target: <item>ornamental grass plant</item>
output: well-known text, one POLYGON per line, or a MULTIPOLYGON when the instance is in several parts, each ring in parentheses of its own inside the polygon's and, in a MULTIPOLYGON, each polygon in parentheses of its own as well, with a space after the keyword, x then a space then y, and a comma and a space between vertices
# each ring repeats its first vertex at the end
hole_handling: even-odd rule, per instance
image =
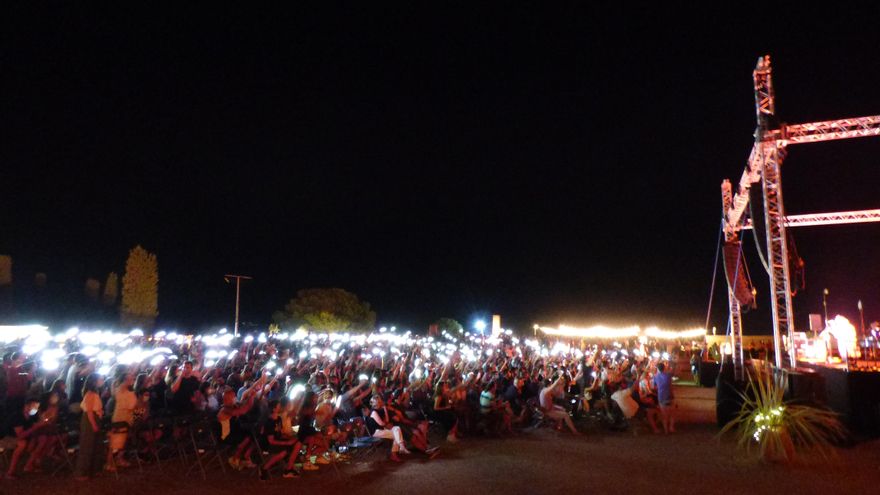
POLYGON ((751 454, 757 452, 762 461, 790 463, 794 462, 799 454, 817 453, 827 460, 836 454, 835 445, 846 437, 846 431, 835 413, 826 409, 785 401, 784 396, 787 386, 783 375, 774 375, 769 367, 753 369, 745 392, 738 392, 744 402, 736 417, 724 426, 718 436, 735 430, 738 446, 751 454))

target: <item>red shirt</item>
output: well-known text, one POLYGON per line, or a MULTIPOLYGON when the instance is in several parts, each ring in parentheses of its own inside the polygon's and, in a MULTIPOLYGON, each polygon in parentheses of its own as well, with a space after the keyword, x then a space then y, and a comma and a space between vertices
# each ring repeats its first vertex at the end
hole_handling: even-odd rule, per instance
POLYGON ((22 367, 20 366, 15 367, 11 366, 6 367, 7 381, 7 397, 22 397, 26 395, 28 388, 28 376, 26 373, 22 373, 22 367))

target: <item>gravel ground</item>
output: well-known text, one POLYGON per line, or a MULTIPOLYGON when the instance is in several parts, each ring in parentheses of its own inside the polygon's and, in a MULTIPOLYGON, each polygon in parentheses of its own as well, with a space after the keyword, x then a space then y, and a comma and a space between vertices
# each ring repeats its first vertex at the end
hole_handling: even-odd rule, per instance
POLYGON ((717 428, 703 421, 681 424, 677 433, 668 436, 651 434, 644 426, 625 432, 611 432, 592 424, 583 426, 587 435, 576 437, 543 429, 501 439, 469 438, 455 445, 443 444, 441 456, 432 460, 416 455, 402 464, 390 463, 378 452, 369 460, 340 465, 339 476, 328 466, 294 480, 277 477, 263 483, 247 473, 229 473, 224 478, 218 470, 205 483, 199 475, 187 477, 169 466, 164 473, 153 470, 123 473, 119 481, 105 474, 87 483, 76 483, 67 476, 32 475, 15 481, 0 481, 0 494, 29 493, 161 495, 208 493, 214 495, 255 493, 278 494, 296 491, 356 494, 419 494, 478 493, 496 494, 661 492, 668 493, 817 493, 874 491, 880 476, 880 440, 862 443, 855 447, 840 450, 836 462, 815 461, 793 466, 765 465, 749 459, 728 440, 720 441, 716 438, 717 428))

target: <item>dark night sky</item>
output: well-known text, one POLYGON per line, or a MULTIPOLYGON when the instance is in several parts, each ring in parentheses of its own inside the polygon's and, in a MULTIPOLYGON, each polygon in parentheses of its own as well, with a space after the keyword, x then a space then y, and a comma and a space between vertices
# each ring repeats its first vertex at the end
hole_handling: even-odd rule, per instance
MULTIPOLYGON (((353 291, 373 305, 381 321, 422 328, 441 315, 468 321, 479 312, 500 312, 506 323, 526 328, 533 323, 665 323, 673 327, 703 325, 720 215, 719 184, 723 178, 738 180, 750 149, 755 122, 751 72, 759 55, 772 54, 779 116, 794 123, 880 113, 880 6, 861 11, 776 9, 757 19, 758 6, 729 11, 582 5, 535 11, 535 4, 455 7, 419 4, 387 7, 364 5, 340 11, 230 12, 199 10, 89 12, 76 6, 5 14, 2 59, 2 223, 0 253, 13 255, 18 288, 44 270, 57 293, 80 294, 85 277, 104 279, 110 270, 122 271, 128 250, 138 242, 159 256, 161 324, 197 327, 231 321, 234 292, 221 275, 234 271, 256 277, 243 287, 243 319, 264 324, 299 288, 337 286, 353 291)), ((808 290, 795 299, 801 326, 807 312, 821 311, 821 287, 831 288, 830 306, 853 317, 856 298, 864 298, 869 318, 880 319, 880 224, 795 231, 798 249, 807 262, 808 290)), ((880 207, 880 138, 792 147, 782 175, 788 212, 803 213, 880 207)), ((769 330, 767 293, 751 240, 745 239, 762 309, 746 319, 747 332, 769 330)), ((725 293, 717 292, 712 325, 725 327, 725 293)))

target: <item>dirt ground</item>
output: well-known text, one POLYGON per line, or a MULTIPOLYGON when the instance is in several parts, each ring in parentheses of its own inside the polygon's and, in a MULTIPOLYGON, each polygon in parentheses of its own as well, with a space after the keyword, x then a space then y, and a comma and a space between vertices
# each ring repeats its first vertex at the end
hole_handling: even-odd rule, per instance
POLYGON ((683 421, 674 435, 653 435, 643 424, 625 432, 612 432, 592 423, 583 425, 584 437, 574 437, 545 428, 506 438, 468 438, 455 445, 441 444, 441 455, 432 460, 414 455, 401 465, 385 460, 382 450, 367 460, 340 465, 338 475, 329 465, 295 480, 276 477, 267 482, 259 482, 253 473, 212 471, 205 482, 198 473, 188 476, 170 464, 163 472, 151 469, 121 473, 120 480, 105 474, 87 483, 76 483, 67 474, 54 478, 44 474, 23 477, 16 481, 0 481, 0 493, 163 495, 208 493, 214 495, 255 493, 268 494, 302 492, 361 494, 433 494, 468 493, 479 494, 600 493, 791 493, 872 492, 880 479, 880 440, 861 443, 854 447, 840 450, 836 461, 814 460, 792 466, 766 465, 749 458, 729 440, 719 440, 711 412, 714 390, 680 388, 683 421))

